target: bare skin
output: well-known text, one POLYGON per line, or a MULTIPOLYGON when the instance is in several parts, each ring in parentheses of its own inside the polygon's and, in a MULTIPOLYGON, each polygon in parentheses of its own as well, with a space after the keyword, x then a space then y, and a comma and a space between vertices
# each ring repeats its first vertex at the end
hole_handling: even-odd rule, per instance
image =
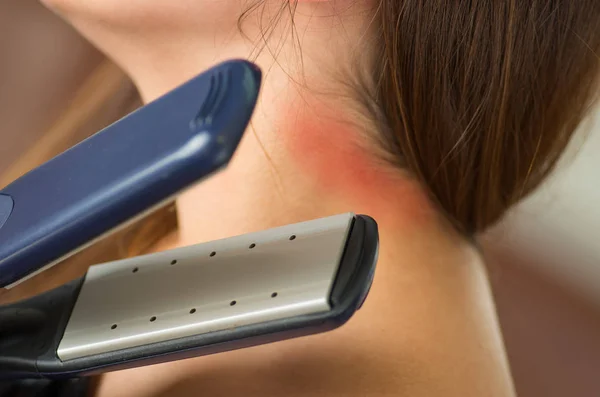
MULTIPOLYGON (((373 125, 365 124, 347 100, 348 92, 336 79, 358 51, 369 60, 369 24, 373 12, 367 3, 344 0, 332 2, 299 2, 295 18, 298 42, 287 38, 277 47, 277 40, 268 43, 279 52, 264 50, 256 61, 266 73, 260 103, 230 168, 183 195, 178 202, 181 230, 158 247, 158 251, 348 211, 371 215, 380 223, 381 253, 373 288, 363 308, 348 324, 334 332, 217 355, 113 373, 103 377, 96 395, 101 396, 346 396, 514 396, 514 392, 483 261, 474 247, 452 230, 430 204, 419 186, 403 171, 378 160, 373 125), (298 43, 302 49, 304 65, 299 68, 298 43)), ((196 0, 192 1, 46 0, 49 4, 124 68, 137 84, 147 102, 221 60, 247 56, 256 47, 237 30, 236 24, 243 7, 240 1, 196 0)), ((256 17, 250 16, 244 25, 246 35, 253 38, 260 30, 256 17)), ((289 37, 283 28, 277 28, 271 37, 289 37)))

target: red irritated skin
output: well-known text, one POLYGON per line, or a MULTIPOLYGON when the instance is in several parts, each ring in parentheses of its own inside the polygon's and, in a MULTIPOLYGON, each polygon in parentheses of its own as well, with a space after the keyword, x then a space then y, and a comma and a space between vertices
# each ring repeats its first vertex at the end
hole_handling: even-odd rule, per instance
POLYGON ((405 171, 376 156, 375 139, 371 139, 368 135, 377 131, 361 132, 357 124, 346 122, 349 118, 330 104, 312 103, 308 106, 292 107, 285 115, 283 134, 290 158, 298 172, 305 174, 316 184, 315 188, 349 207, 348 211, 369 215, 375 218, 381 227, 392 228, 430 224, 436 214, 422 189, 405 171))

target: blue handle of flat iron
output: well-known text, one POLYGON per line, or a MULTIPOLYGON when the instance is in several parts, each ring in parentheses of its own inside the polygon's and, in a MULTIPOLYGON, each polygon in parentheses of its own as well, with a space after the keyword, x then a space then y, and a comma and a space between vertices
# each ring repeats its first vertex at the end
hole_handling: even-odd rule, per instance
POLYGON ((262 75, 255 65, 245 61, 235 60, 218 65, 108 127, 18 179, 0 191, 0 288, 12 284, 64 257, 123 224, 172 198, 184 189, 217 171, 229 162, 249 122, 257 100, 262 75))

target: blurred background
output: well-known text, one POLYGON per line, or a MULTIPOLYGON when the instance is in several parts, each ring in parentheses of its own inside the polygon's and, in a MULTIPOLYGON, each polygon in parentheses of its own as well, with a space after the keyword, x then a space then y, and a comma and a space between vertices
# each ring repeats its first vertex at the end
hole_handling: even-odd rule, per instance
MULTIPOLYGON (((519 397, 598 397, 600 393, 600 110, 596 109, 585 123, 553 176, 541 189, 512 211, 504 222, 482 237, 509 357, 519 397)), ((62 21, 33 0, 1 0, 0 5, 0 187, 140 106, 140 101, 134 86, 121 71, 62 21)))

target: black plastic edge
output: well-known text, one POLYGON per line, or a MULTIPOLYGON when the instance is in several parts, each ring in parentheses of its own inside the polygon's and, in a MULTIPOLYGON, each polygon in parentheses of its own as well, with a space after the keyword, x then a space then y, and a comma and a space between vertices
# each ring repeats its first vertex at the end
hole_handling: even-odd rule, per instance
POLYGON ((355 216, 331 295, 332 309, 325 313, 306 315, 182 338, 80 358, 62 362, 56 360, 55 355, 48 353, 38 361, 39 373, 50 378, 60 378, 84 375, 92 375, 110 371, 125 369, 217 353, 319 333, 334 329, 346 323, 362 304, 373 280, 379 244, 378 228, 376 222, 368 216, 355 216))
POLYGON ((55 366, 61 363, 55 352, 64 332, 84 279, 80 278, 57 288, 25 300, 8 305, 0 306, 0 320, 2 324, 0 328, 0 379, 33 378, 39 376, 37 364, 40 357, 45 357, 55 362, 55 366))

